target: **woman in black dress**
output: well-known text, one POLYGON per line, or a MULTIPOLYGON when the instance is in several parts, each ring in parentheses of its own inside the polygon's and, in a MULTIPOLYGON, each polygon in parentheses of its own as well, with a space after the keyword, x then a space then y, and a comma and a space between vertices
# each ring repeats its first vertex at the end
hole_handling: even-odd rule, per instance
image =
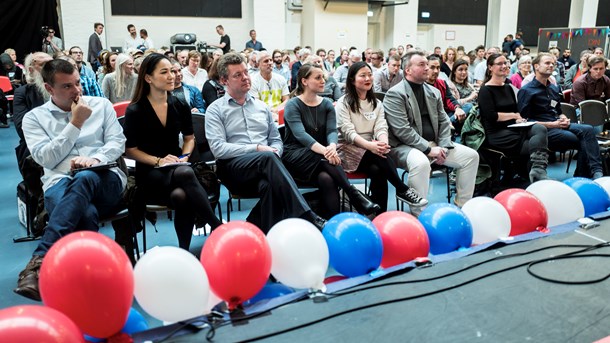
POLYGON ((535 124, 530 126, 509 128, 509 125, 528 121, 522 118, 518 112, 517 102, 514 88, 505 82, 510 66, 508 61, 502 54, 493 54, 487 60, 487 69, 484 85, 480 88, 478 98, 481 119, 486 135, 486 143, 492 148, 503 152, 509 155, 528 155, 531 166, 529 177, 531 182, 548 178, 546 170, 548 162, 548 147, 547 128, 540 124, 535 124))
POLYGON ((336 148, 338 137, 335 112, 332 101, 317 94, 323 92, 325 83, 323 71, 320 67, 305 63, 299 70, 293 98, 288 101, 285 108, 285 115, 286 131, 284 139, 284 152, 282 158, 283 162, 295 180, 317 185, 320 189, 324 212, 320 214, 327 219, 340 212, 340 203, 338 186, 349 196, 351 204, 361 213, 367 215, 378 213, 380 209, 379 205, 375 204, 350 183, 342 167, 336 148))
POLYGON ((171 63, 164 55, 153 53, 145 58, 142 64, 132 102, 126 110, 124 132, 127 139, 126 146, 126 155, 136 161, 136 182, 143 198, 149 203, 168 205, 176 211, 174 226, 177 234, 180 248, 189 249, 196 212, 214 229, 222 224, 214 214, 209 202, 207 193, 198 181, 191 167, 179 163, 187 162, 195 144, 190 109, 170 94, 174 87, 174 75, 171 69, 171 63), (182 132, 184 142, 181 149, 179 145, 179 136, 182 132))

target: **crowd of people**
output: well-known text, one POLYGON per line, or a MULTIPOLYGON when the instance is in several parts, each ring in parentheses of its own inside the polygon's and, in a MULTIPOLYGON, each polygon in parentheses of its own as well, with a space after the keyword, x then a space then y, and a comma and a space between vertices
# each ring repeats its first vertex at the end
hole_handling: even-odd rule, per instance
POLYGON ((359 214, 374 216, 388 210, 388 182, 395 188, 396 200, 408 204, 412 214, 419 215, 428 202, 427 198, 433 164, 450 168, 455 176, 455 205, 462 206, 473 197, 480 157, 478 149, 461 144, 458 135, 466 121, 476 115, 485 131, 484 145, 510 155, 527 156, 530 182, 548 178, 546 170, 550 151, 580 150, 578 163, 581 176, 597 178, 602 176, 600 153, 592 126, 570 122, 561 110, 562 88, 572 89, 572 104, 585 99, 606 100, 610 95, 610 81, 603 51, 583 52, 579 65, 573 62, 568 49, 558 58, 559 49, 539 53, 532 59, 520 38, 507 37, 501 48, 480 46, 467 53, 462 47, 435 48, 431 54, 409 45, 384 50, 348 48, 332 50, 295 47, 294 51, 266 50, 253 29, 243 51, 231 50, 231 41, 221 25, 215 28, 221 39, 213 51, 172 51, 164 47, 157 49, 143 28, 138 38, 135 26, 130 24, 121 54, 103 49, 100 39, 104 26, 96 22, 89 42, 87 59, 77 45, 65 51, 49 38, 50 50, 30 53, 20 67, 11 52, 1 55, 3 73, 12 72, 15 90, 13 119, 20 136, 21 160, 29 155, 45 169, 42 179, 49 219, 40 243, 18 281, 17 293, 39 301, 38 274, 43 257, 54 242, 76 229, 96 230, 100 218, 117 210, 128 175, 110 163, 124 155, 137 161, 135 177, 139 193, 136 201, 167 205, 177 213, 174 224, 180 248, 189 249, 196 214, 214 229, 222 224, 214 214, 206 193, 189 164, 197 156, 192 113, 205 113, 205 134, 217 166, 217 176, 232 194, 261 198, 246 219, 266 232, 283 218, 303 217, 321 230, 329 218, 343 211, 340 195, 342 191, 359 214), (364 194, 350 182, 349 173, 363 174, 371 180, 369 194, 364 194), (313 187, 319 189, 319 206, 313 207, 304 197, 298 187, 313 187), (111 104, 129 101, 123 128, 119 123, 111 104), (409 171, 406 183, 398 176, 397 167, 409 171), (108 169, 85 170, 108 163, 108 169), (15 71, 23 69, 23 79, 15 71))

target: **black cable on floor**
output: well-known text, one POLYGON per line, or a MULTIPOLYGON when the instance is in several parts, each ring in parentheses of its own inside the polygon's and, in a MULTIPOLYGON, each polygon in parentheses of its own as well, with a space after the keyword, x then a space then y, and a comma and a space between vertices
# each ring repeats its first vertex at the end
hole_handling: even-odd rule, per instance
POLYGON ((602 277, 595 279, 588 280, 570 281, 566 281, 542 276, 532 270, 532 267, 542 263, 560 260, 573 259, 595 257, 599 257, 606 258, 610 257, 610 254, 582 254, 584 255, 566 256, 552 257, 530 263, 527 268, 527 272, 532 276, 541 280, 553 283, 567 285, 584 285, 598 283, 610 278, 610 273, 602 277))

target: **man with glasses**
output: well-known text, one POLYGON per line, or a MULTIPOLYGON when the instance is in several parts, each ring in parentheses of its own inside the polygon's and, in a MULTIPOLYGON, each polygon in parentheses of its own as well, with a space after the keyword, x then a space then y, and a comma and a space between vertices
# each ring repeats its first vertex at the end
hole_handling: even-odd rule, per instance
POLYGON ((370 68, 371 67, 373 74, 377 71, 383 67, 384 54, 382 50, 376 50, 371 53, 371 58, 370 56, 371 63, 369 63, 370 68))
POLYGON ((42 51, 47 53, 52 56, 55 56, 59 52, 63 51, 63 43, 61 39, 55 36, 55 30, 52 28, 48 28, 47 35, 43 40, 42 51))
POLYGON ((235 53, 227 53, 219 59, 217 67, 220 80, 226 87, 225 95, 212 103, 208 108, 206 114, 206 134, 212 153, 217 159, 218 174, 222 181, 231 192, 243 195, 260 196, 260 200, 250 213, 247 220, 256 225, 265 233, 276 223, 287 218, 299 217, 309 221, 321 231, 326 221, 313 212, 301 194, 296 184, 280 159, 283 149, 282 141, 278 129, 266 104, 250 95, 250 78, 244 58, 235 53))
POLYGON ((74 46, 69 49, 69 56, 76 62, 80 75, 88 77, 96 81, 96 76, 94 71, 88 66, 86 64, 83 60, 83 53, 82 49, 78 46, 74 46))

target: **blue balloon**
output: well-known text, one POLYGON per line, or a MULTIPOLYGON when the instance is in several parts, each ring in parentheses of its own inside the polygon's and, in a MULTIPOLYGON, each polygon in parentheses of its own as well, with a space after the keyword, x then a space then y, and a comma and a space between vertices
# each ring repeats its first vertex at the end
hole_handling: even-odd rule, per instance
POLYGON ((377 269, 381 263, 383 252, 383 248, 381 236, 372 222, 365 217, 359 214, 351 212, 346 212, 335 215, 327 222, 322 232, 329 249, 330 264, 336 271, 345 276, 349 277, 353 277, 367 274, 377 269))
POLYGON ((452 252, 462 248, 469 248, 472 244, 473 237, 472 224, 462 210, 458 207, 454 205, 446 203, 434 203, 423 210, 418 219, 423 225, 428 235, 430 243, 430 252, 435 255, 452 252))
POLYGON ((584 206, 585 212, 585 217, 596 213, 607 211, 610 206, 610 197, 601 185, 587 178, 575 177, 564 180, 563 182, 576 191, 584 206))
POLYGON ((95 338, 95 337, 84 334, 84 338, 86 342, 96 343, 105 342, 106 342, 106 339, 102 338, 95 338))
POLYGON ((131 335, 138 332, 144 331, 148 329, 148 325, 145 319, 142 314, 135 309, 131 308, 129 313, 128 318, 124 326, 121 331, 122 332, 131 335))
POLYGON ((294 289, 280 283, 276 283, 268 282, 256 295, 247 301, 242 305, 248 306, 258 302, 262 300, 270 299, 295 292, 294 289))

